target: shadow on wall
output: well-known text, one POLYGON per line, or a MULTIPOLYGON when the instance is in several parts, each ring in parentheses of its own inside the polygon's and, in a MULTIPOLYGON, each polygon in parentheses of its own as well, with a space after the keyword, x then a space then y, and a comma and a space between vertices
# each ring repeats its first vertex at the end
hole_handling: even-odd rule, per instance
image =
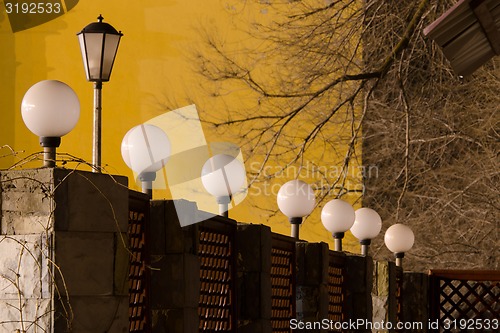
POLYGON ((73 8, 78 4, 79 0, 62 0, 58 1, 30 2, 15 2, 5 1, 5 12, 7 13, 11 28, 14 33, 32 28, 45 23, 63 15, 73 8))

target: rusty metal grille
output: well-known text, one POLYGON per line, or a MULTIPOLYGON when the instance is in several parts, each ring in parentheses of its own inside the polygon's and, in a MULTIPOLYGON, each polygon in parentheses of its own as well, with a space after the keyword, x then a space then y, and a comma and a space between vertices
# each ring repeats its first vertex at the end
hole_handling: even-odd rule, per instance
POLYGON ((277 234, 272 234, 271 265, 271 286, 272 290, 271 297, 271 323, 273 332, 291 332, 290 325, 290 320, 295 317, 295 239, 277 234))
POLYGON ((234 238, 236 225, 228 223, 217 218, 201 223, 199 227, 200 232, 198 254, 200 261, 200 298, 198 310, 200 320, 199 327, 200 331, 207 332, 231 332, 235 327, 235 311, 234 276, 235 278, 234 238))
POLYGON ((147 245, 147 235, 146 230, 149 219, 149 197, 137 192, 129 191, 129 211, 128 232, 130 256, 129 281, 129 332, 150 332, 149 299, 149 278, 147 245))
POLYGON ((328 314, 328 319, 335 322, 342 322, 346 320, 344 313, 345 290, 344 286, 345 278, 344 276, 345 272, 345 257, 333 251, 330 251, 329 259, 328 278, 328 293, 329 297, 328 314))
POLYGON ((435 320, 439 318, 440 326, 443 332, 456 332, 469 331, 494 332, 493 326, 479 328, 478 324, 494 323, 497 328, 500 320, 500 271, 431 271, 431 319, 435 320))

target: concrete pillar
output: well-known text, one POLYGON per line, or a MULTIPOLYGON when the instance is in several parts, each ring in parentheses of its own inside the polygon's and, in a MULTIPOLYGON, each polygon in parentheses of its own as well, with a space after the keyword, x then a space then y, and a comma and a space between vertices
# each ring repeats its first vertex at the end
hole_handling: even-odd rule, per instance
MULTIPOLYGON (((404 294, 403 281, 402 279, 398 285, 397 276, 399 275, 403 278, 402 268, 396 266, 394 262, 381 261, 381 262, 374 262, 374 282, 372 294, 373 308, 373 323, 390 322, 395 328, 398 321, 404 322, 403 318, 401 317, 406 310, 405 304, 400 304, 397 297, 398 293, 404 294)), ((389 329, 379 329, 375 332, 389 332, 389 329)), ((426 290, 419 289, 418 293, 423 294, 427 294, 426 290)), ((399 297, 404 300, 406 295, 399 297)))
POLYGON ((128 259, 126 234, 128 221, 128 197, 127 178, 73 170, 45 168, 32 170, 4 171, 0 173, 2 206, 0 246, 0 307, 9 310, 0 312, 0 331, 22 331, 31 332, 37 330, 52 332, 128 332, 128 259))
POLYGON ((238 263, 237 267, 238 285, 237 289, 238 295, 238 332, 257 332, 272 333, 271 320, 271 250, 272 243, 270 227, 260 225, 242 224, 237 226, 237 238, 236 243, 237 249, 238 263))
POLYGON ((402 322, 409 323, 422 323, 422 328, 421 332, 428 332, 429 314, 429 275, 424 273, 419 273, 405 272, 403 275, 403 303, 402 322))
MULTIPOLYGON (((198 305, 200 296, 200 264, 197 254, 197 232, 196 225, 181 228, 178 219, 173 201, 159 201, 152 201, 151 212, 151 218, 148 238, 150 243, 151 265, 151 274, 150 303, 152 315, 152 332, 169 332, 198 333, 199 327, 198 305)), ((178 201, 175 205, 185 205, 184 213, 191 211, 195 215, 196 209, 196 204, 186 201, 178 201)))
MULTIPOLYGON (((373 317, 372 322, 377 323, 390 321, 391 323, 395 324, 394 304, 390 304, 394 302, 393 296, 394 296, 394 287, 391 283, 391 267, 395 264, 385 261, 383 262, 374 262, 374 282, 372 294, 373 310, 373 317)), ((381 332, 388 332, 384 330, 384 331, 378 330, 381 332)))
MULTIPOLYGON (((346 256, 346 282, 345 286, 346 290, 346 299, 345 306, 346 320, 357 321, 355 320, 361 319, 371 323, 372 319, 372 301, 371 294, 373 283, 373 262, 370 256, 349 255, 346 256)), ((358 332, 368 332, 371 330, 359 328, 358 332)))
MULTIPOLYGON (((305 322, 319 322, 324 319, 328 319, 328 307, 329 303, 328 284, 329 253, 328 244, 324 243, 316 243, 298 242, 296 246, 297 265, 296 306, 297 320, 305 322)), ((307 332, 326 332, 326 330, 307 330, 307 332)))

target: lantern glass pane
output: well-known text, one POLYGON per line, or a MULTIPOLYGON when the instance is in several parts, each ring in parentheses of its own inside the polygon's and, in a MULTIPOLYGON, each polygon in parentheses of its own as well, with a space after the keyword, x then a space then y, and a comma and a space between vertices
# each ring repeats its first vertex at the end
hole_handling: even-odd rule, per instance
POLYGON ((105 34, 105 44, 103 61, 102 76, 102 81, 108 81, 110 77, 114 61, 118 46, 119 42, 121 36, 119 35, 105 34))
POLYGON ((86 49, 84 34, 85 33, 80 33, 78 36, 81 50, 82 58, 84 64, 84 68, 87 79, 88 80, 90 79, 89 74, 88 63, 86 55, 87 54, 86 49))
POLYGON ((103 39, 103 34, 99 33, 81 33, 84 35, 87 54, 86 54, 88 66, 88 80, 100 80, 101 78, 102 55, 103 39))

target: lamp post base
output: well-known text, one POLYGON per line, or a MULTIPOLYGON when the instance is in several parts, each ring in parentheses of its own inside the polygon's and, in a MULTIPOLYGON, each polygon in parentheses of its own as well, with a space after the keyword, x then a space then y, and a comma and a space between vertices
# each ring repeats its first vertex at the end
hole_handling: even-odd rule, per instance
POLYGON ((297 218, 294 217, 289 219, 291 226, 291 237, 292 237, 298 241, 299 239, 299 229, 301 222, 302 224, 302 219, 301 217, 297 218))
POLYGON ((139 175, 138 177, 140 181, 141 179, 142 187, 142 192, 148 195, 150 199, 152 199, 153 193, 153 188, 152 190, 153 182, 156 178, 156 173, 154 172, 145 172, 140 174, 139 175))
POLYGON ((368 256, 369 248, 370 243, 371 245, 371 239, 365 239, 367 240, 362 240, 360 241, 361 247, 361 255, 364 256, 368 256))
POLYGON ((217 197, 217 201, 219 209, 219 215, 224 217, 228 218, 228 214, 229 204, 231 201, 231 197, 229 196, 220 196, 222 197, 217 197))
POLYGON ((40 137, 39 141, 41 146, 43 147, 43 166, 46 167, 52 168, 56 166, 56 148, 60 146, 61 138, 59 137, 40 137))
POLYGON ((397 267, 401 267, 403 266, 403 262, 404 254, 403 252, 397 252, 399 253, 395 253, 395 259, 396 257, 395 262, 397 267))
POLYGON ((335 232, 337 233, 333 233, 334 243, 334 250, 340 252, 342 252, 342 240, 344 237, 344 232, 335 232))
POLYGON ((56 147, 44 147, 43 150, 43 166, 49 168, 54 168, 56 165, 56 147))

